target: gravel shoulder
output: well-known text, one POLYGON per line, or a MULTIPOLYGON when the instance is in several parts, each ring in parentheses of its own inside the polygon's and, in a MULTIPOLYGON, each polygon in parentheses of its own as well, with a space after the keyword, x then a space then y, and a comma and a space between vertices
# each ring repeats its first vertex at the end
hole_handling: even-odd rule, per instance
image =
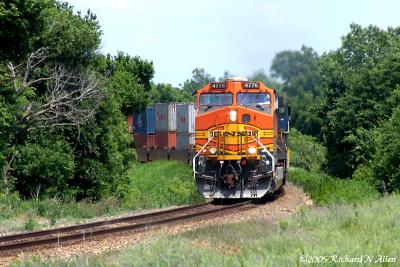
POLYGON ((5 257, 0 260, 0 265, 8 265, 13 259, 26 260, 36 256, 44 260, 61 259, 68 260, 80 256, 94 254, 99 254, 111 250, 116 250, 134 246, 138 244, 149 242, 154 238, 161 235, 175 235, 184 232, 207 226, 241 222, 246 220, 259 219, 263 219, 274 222, 287 217, 296 212, 303 206, 309 206, 313 205, 312 200, 304 193, 302 189, 290 184, 285 187, 285 194, 275 199, 257 207, 240 212, 225 214, 221 216, 187 221, 155 228, 151 228, 144 232, 128 233, 109 236, 69 245, 64 247, 50 248, 42 249, 39 251, 28 251, 17 255, 13 257, 5 257))

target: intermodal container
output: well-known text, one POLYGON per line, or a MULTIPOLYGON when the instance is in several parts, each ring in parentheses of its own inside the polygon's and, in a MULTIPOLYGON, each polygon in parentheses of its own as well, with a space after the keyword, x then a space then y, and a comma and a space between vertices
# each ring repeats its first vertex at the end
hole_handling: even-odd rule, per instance
POLYGON ((176 136, 176 148, 179 150, 190 150, 193 148, 194 144, 194 134, 192 133, 177 133, 176 136))
POLYGON ((134 120, 134 132, 138 134, 153 134, 155 131, 155 111, 153 107, 147 107, 143 112, 139 113, 135 113, 133 114, 134 120))
POLYGON ((128 131, 129 133, 133 133, 134 128, 133 123, 133 114, 130 114, 127 119, 128 127, 128 131))
POLYGON ((176 147, 176 132, 172 131, 163 131, 161 132, 156 132, 155 135, 155 144, 157 149, 175 149, 176 147))
POLYGON ((195 126, 194 119, 195 115, 195 111, 194 104, 190 103, 184 103, 180 104, 176 104, 176 121, 177 125, 176 129, 177 133, 194 133, 195 126))
POLYGON ((134 134, 135 147, 139 149, 144 148, 148 149, 153 148, 155 148, 155 135, 153 134, 147 134, 149 135, 141 134, 134 134))
POLYGON ((157 132, 172 131, 176 131, 176 107, 177 103, 157 103, 154 108, 155 110, 155 131, 157 132))

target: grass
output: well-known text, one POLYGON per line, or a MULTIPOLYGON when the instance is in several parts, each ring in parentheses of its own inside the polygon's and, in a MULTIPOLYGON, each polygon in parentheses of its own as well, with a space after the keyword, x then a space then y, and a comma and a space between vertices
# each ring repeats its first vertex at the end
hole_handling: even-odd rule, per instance
POLYGON ((379 194, 375 187, 367 182, 362 180, 348 179, 341 179, 333 177, 318 171, 309 172, 303 169, 290 167, 289 181, 302 187, 305 192, 313 199, 315 203, 322 205, 328 204, 349 203, 355 204, 372 199, 378 198, 379 194))
POLYGON ((321 171, 322 167, 326 161, 326 150, 315 138, 303 134, 295 129, 291 129, 290 144, 291 154, 289 176, 289 181, 297 185, 302 187, 305 192, 310 195, 314 202, 319 205, 326 205, 350 203, 355 204, 372 199, 376 199, 380 195, 374 186, 364 179, 341 179, 327 175, 321 171))
POLYGON ((153 208, 164 207, 174 205, 179 205, 197 203, 203 201, 202 197, 197 193, 194 182, 191 168, 187 165, 180 162, 168 161, 157 161, 149 163, 137 165, 136 167, 131 169, 128 174, 131 179, 131 183, 128 190, 122 190, 128 192, 124 197, 126 202, 129 207, 138 208, 153 208))
MULTIPOLYGON (((51 262, 38 259, 22 262, 15 262, 14 265, 37 266, 199 266, 313 266, 322 265, 316 261, 326 261, 326 266, 344 266, 379 265, 388 266, 388 263, 382 262, 380 256, 387 256, 386 260, 400 262, 400 248, 397 243, 400 238, 400 208, 400 195, 393 195, 380 198, 378 192, 370 185, 364 181, 338 179, 316 171, 310 172, 297 168, 291 168, 289 181, 302 186, 318 205, 312 208, 301 208, 299 212, 286 219, 274 223, 266 220, 255 220, 234 224, 221 225, 201 228, 174 236, 164 235, 148 243, 133 248, 107 252, 93 256, 80 257, 68 262, 56 260, 51 262), (362 260, 363 264, 340 262, 347 260, 362 260), (302 260, 315 261, 309 263, 302 260)), ((154 185, 138 180, 142 191, 154 185)))
POLYGON ((31 200, 23 200, 19 198, 17 194, 10 194, 0 193, 0 232, 20 231, 38 229, 44 228, 55 225, 78 223, 83 220, 97 217, 115 215, 129 211, 170 206, 188 204, 202 201, 201 196, 196 192, 192 177, 192 173, 189 166, 181 162, 166 161, 144 164, 138 163, 129 170, 127 174, 130 180, 130 184, 124 188, 119 188, 115 196, 104 199, 97 202, 83 201, 79 202, 64 202, 57 199, 31 200))
MULTIPOLYGON (((397 257, 396 261, 399 265, 400 246, 397 245, 400 238, 400 223, 398 219, 400 215, 400 195, 392 195, 384 198, 367 201, 360 205, 346 204, 338 204, 310 209, 303 209, 288 219, 275 223, 260 220, 248 221, 237 224, 216 226, 203 228, 181 234, 177 236, 163 236, 149 243, 132 248, 119 251, 113 251, 90 257, 80 257, 70 262, 57 261, 53 262, 42 262, 38 259, 31 262, 24 262, 24 266, 80 266, 84 265, 97 266, 300 266, 316 266, 321 264, 310 264, 301 262, 301 255, 310 256, 321 256, 320 260, 326 259, 328 263, 324 266, 360 266, 362 265, 336 262, 340 257, 350 258, 363 256, 363 261, 368 260, 367 256, 373 258, 374 263, 381 254, 390 257, 397 257)), ((378 265, 387 266, 388 264, 381 263, 378 265)), ((375 264, 365 264, 376 266, 375 264)))

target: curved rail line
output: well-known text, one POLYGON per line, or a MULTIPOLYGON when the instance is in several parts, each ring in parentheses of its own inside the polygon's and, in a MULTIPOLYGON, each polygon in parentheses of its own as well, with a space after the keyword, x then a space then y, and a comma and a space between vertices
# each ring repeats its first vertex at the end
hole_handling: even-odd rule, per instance
POLYGON ((213 205, 210 203, 205 203, 163 211, 124 217, 108 220, 65 227, 39 231, 23 233, 5 236, 0 237, 0 255, 7 255, 15 253, 19 251, 46 246, 57 245, 63 245, 75 241, 84 241, 97 237, 126 232, 143 230, 147 228, 204 216, 212 214, 225 212, 247 206, 254 207, 248 205, 254 202, 252 200, 221 207, 213 205))

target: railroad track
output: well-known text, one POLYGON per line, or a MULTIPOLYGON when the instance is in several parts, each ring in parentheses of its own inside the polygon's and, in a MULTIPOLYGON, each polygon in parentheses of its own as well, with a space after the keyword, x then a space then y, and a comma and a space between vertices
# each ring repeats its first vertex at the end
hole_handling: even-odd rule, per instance
POLYGON ((210 203, 205 203, 184 207, 168 210, 132 216, 123 217, 109 220, 51 229, 5 236, 0 236, 0 256, 5 256, 14 254, 21 251, 41 248, 42 247, 66 245, 72 243, 94 239, 94 238, 114 234, 136 231, 141 231, 151 227, 202 217, 214 214, 223 213, 239 209, 254 207, 253 201, 246 201, 230 205, 224 206, 217 206, 210 203))

